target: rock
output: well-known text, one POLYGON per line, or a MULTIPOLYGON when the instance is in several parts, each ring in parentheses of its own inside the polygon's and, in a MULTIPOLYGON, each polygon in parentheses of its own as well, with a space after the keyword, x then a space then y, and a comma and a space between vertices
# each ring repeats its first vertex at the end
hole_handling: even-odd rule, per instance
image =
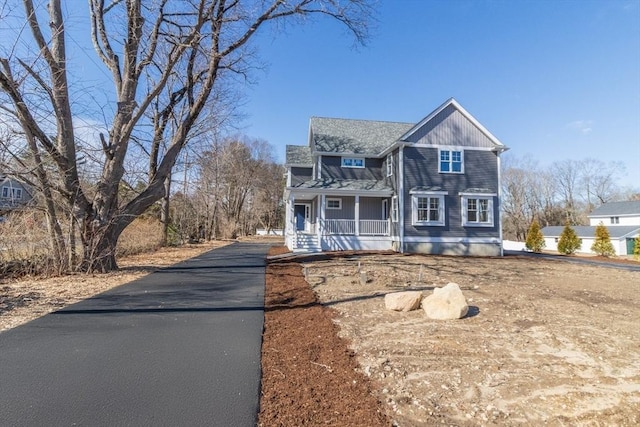
POLYGON ((441 288, 435 288, 432 295, 425 297, 422 301, 422 307, 428 317, 432 319, 440 320, 459 319, 465 316, 468 311, 468 306, 464 296, 457 283, 450 283, 441 288))
POLYGON ((408 291, 404 292, 389 293, 385 295, 385 307, 389 310, 401 311, 406 312, 418 309, 420 305, 423 296, 421 291, 408 291))

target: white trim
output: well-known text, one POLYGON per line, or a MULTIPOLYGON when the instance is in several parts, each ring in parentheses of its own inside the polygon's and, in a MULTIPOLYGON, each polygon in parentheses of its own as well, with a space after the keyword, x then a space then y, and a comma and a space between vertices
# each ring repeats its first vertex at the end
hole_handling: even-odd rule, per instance
POLYGON ((394 154, 390 153, 386 156, 386 176, 389 177, 393 176, 393 155, 394 154))
POLYGON ((339 197, 361 195, 364 197, 388 197, 392 196, 393 192, 392 190, 381 190, 377 191, 367 190, 352 190, 330 189, 316 189, 310 188, 290 187, 285 190, 293 194, 302 195, 323 195, 339 197))
POLYGON ((492 147, 483 147, 463 146, 459 146, 438 144, 416 143, 411 145, 411 147, 418 148, 429 148, 450 150, 457 151, 483 151, 494 152, 496 148, 492 147))
POLYGON ((399 221, 399 210, 400 212, 399 205, 398 196, 392 196, 390 216, 392 223, 398 223, 399 221))
POLYGON ((322 167, 322 156, 318 156, 317 162, 317 166, 316 170, 317 174, 316 179, 321 179, 322 167))
MULTIPOLYGON (((501 168, 501 152, 497 152, 497 159, 498 187, 497 185, 498 191, 497 197, 498 207, 498 224, 499 236, 501 243, 503 240, 502 213, 502 184, 501 179, 502 181, 501 168)), ((504 246, 502 243, 500 246, 500 256, 504 256, 504 246)))
MULTIPOLYGON (((607 219, 611 217, 612 215, 587 215, 587 218, 592 219, 607 219)), ((640 212, 632 214, 617 214, 613 215, 613 216, 620 217, 635 217, 640 216, 640 212)))
POLYGON ((448 191, 441 191, 421 190, 410 190, 409 194, 414 195, 448 195, 448 191))
POLYGON ((495 223, 494 212, 494 199, 495 195, 491 196, 487 195, 475 194, 470 195, 463 195, 461 198, 461 209, 462 227, 494 227, 495 223), (484 222, 476 221, 472 222, 468 221, 468 211, 467 206, 470 199, 478 201, 479 200, 488 200, 487 213, 488 222, 484 222))
POLYGON ((474 197, 472 196, 483 197, 495 197, 499 195, 496 193, 481 193, 463 192, 459 192, 458 195, 461 196, 469 196, 474 197))
POLYGON ((326 200, 326 204, 325 207, 327 210, 342 210, 342 198, 330 198, 328 197, 324 200, 326 200), (338 207, 331 207, 329 206, 329 202, 334 202, 332 201, 337 201, 338 203, 338 207))
POLYGON ((495 237, 430 237, 410 236, 405 237, 405 242, 410 243, 453 243, 490 244, 500 244, 501 242, 499 238, 495 237))
POLYGON ((446 149, 438 148, 438 173, 443 174, 464 174, 465 168, 464 163, 465 165, 464 158, 464 149, 456 148, 451 147, 446 149), (453 152, 460 153, 460 165, 461 171, 453 171, 453 165, 454 161, 452 160, 453 152), (449 152, 449 160, 448 162, 450 171, 443 171, 441 165, 443 164, 441 156, 443 152, 449 152))
POLYGON ((399 148, 398 165, 398 186, 399 190, 398 209, 399 218, 398 219, 399 224, 398 231, 399 236, 400 240, 400 253, 404 253, 404 237, 405 231, 404 198, 404 144, 400 144, 399 148))
POLYGON ((411 204, 412 208, 412 225, 417 226, 445 226, 446 221, 445 220, 445 195, 427 192, 417 192, 412 194, 411 204), (428 204, 427 208, 427 215, 429 216, 431 209, 430 210, 431 199, 438 200, 438 220, 418 220, 418 199, 426 199, 428 204))

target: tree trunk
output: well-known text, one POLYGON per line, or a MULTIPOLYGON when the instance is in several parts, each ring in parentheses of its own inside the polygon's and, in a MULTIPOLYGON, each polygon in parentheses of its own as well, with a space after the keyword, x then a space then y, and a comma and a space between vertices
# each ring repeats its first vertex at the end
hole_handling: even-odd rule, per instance
POLYGON ((126 225, 117 224, 113 224, 105 226, 96 226, 94 221, 87 220, 84 225, 84 229, 82 233, 83 246, 83 259, 81 267, 82 271, 89 273, 104 273, 118 269, 116 257, 116 248, 118 239, 122 231, 126 225))
POLYGON ((162 226, 162 246, 168 246, 169 241, 168 237, 168 233, 170 222, 170 197, 171 177, 170 173, 164 181, 164 195, 161 201, 161 218, 160 218, 162 226))

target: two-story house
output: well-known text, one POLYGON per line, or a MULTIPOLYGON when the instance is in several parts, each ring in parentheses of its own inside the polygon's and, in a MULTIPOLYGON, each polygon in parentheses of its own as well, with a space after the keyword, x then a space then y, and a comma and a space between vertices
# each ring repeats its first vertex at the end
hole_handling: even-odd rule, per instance
POLYGON ((28 186, 22 182, 14 178, 8 176, 0 175, 0 213, 14 210, 23 207, 31 202, 33 198, 30 190, 28 186))
POLYGON ((285 192, 286 208, 286 246, 295 251, 354 250, 394 250, 400 252, 469 255, 500 255, 502 251, 500 204, 500 156, 507 148, 455 100, 451 98, 418 123, 402 123, 313 117, 310 121, 308 146, 286 146, 287 183, 285 192))
MULTIPOLYGON (((622 201, 605 203, 595 209, 588 215, 590 226, 576 226, 572 228, 581 240, 582 244, 578 252, 583 253, 591 253, 591 247, 594 243, 596 226, 602 223, 607 227, 616 255, 630 255, 634 253, 634 239, 640 235, 640 201, 622 201)), ((549 226, 542 229, 545 240, 545 249, 556 250, 559 239, 564 227, 560 226, 549 226)))

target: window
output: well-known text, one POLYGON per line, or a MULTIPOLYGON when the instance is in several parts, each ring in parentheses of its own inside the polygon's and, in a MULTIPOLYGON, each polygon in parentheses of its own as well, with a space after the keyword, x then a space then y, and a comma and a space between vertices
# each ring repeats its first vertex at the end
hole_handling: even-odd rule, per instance
POLYGON ((619 224, 619 217, 610 217, 610 223, 613 224, 619 224))
POLYGON ((388 201, 387 199, 383 199, 382 202, 382 219, 387 220, 389 217, 389 212, 388 201))
POLYGON ((393 175, 393 158, 392 154, 388 154, 386 160, 386 176, 389 177, 393 175))
POLYGON ((335 210, 341 210, 342 208, 342 199, 338 198, 327 198, 326 201, 326 209, 335 210))
POLYGON ((392 197, 391 214, 391 218, 392 222, 397 223, 398 221, 399 206, 398 205, 398 199, 397 195, 392 197))
POLYGON ((13 188, 5 186, 3 186, 2 189, 1 197, 4 198, 10 198, 16 200, 22 199, 22 189, 20 188, 13 188))
POLYGON ((341 163, 342 167, 351 168, 364 168, 365 166, 365 162, 364 158, 352 158, 342 157, 342 161, 341 163))
POLYGON ((463 151, 447 150, 440 150, 439 155, 439 171, 445 173, 463 173, 463 151))
POLYGON ((490 227, 494 225, 493 212, 493 198, 494 194, 485 194, 483 195, 463 195, 462 200, 462 214, 463 226, 481 226, 490 227))
POLYGON ((413 225, 441 226, 445 225, 444 212, 444 207, 445 203, 444 194, 440 193, 417 193, 412 196, 412 209, 413 225))

